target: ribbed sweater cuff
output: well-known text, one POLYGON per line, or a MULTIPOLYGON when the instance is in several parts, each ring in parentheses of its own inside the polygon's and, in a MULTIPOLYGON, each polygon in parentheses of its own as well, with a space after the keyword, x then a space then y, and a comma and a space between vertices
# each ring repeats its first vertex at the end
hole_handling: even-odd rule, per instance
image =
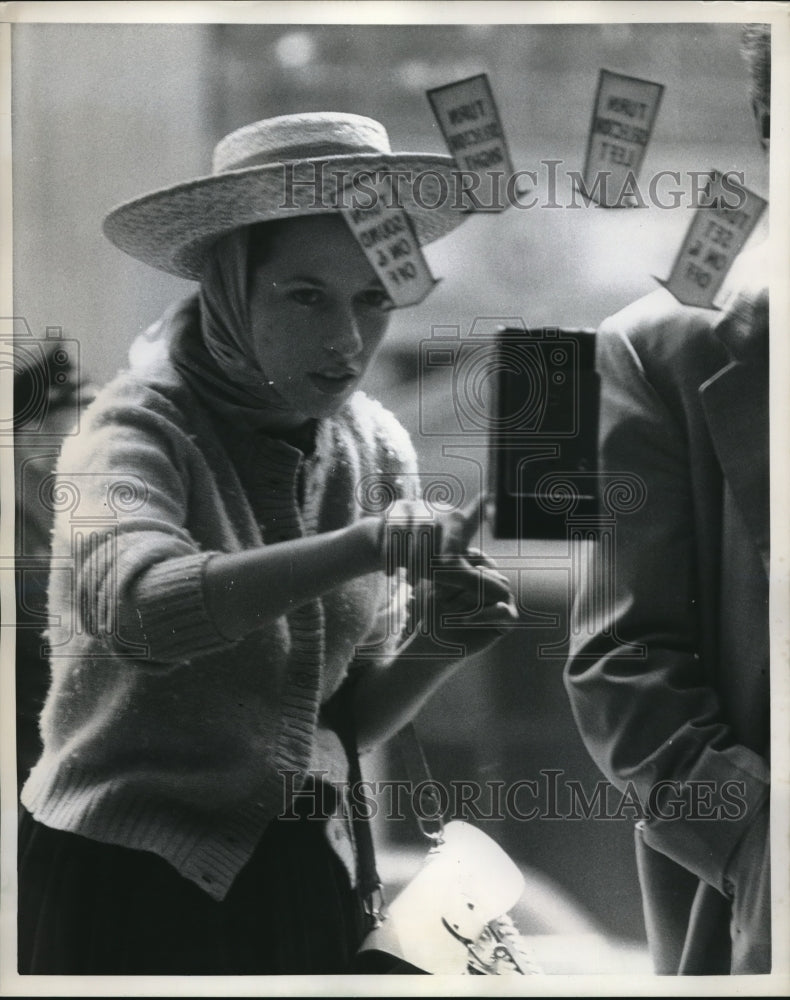
POLYGON ((209 614, 205 603, 203 586, 204 566, 212 553, 199 553, 167 559, 150 567, 135 585, 134 604, 153 659, 168 662, 184 661, 232 645, 231 641, 224 637, 209 614))

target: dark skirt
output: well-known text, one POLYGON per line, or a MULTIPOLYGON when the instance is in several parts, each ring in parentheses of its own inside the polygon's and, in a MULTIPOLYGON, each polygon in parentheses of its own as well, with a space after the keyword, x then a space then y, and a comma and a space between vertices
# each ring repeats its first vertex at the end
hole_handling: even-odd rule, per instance
POLYGON ((312 820, 271 822, 252 857, 222 902, 216 902, 157 855, 101 843, 46 827, 22 811, 19 841, 18 965, 20 974, 129 975, 308 975, 345 974, 364 933, 364 910, 343 866, 326 841, 323 822, 312 820))

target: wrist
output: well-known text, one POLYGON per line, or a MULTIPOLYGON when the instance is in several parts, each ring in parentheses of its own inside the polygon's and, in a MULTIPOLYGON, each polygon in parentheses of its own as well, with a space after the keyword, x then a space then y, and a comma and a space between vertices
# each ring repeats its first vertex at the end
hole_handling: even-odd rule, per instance
POLYGON ((386 569, 385 535, 386 523, 383 517, 365 516, 349 527, 350 541, 358 553, 361 561, 365 568, 363 572, 374 572, 386 569))
POLYGON ((398 647, 395 654, 396 659, 402 662, 409 660, 427 662, 434 666, 439 668, 460 666, 464 657, 459 653, 457 644, 449 644, 438 639, 430 632, 426 633, 419 629, 398 647))

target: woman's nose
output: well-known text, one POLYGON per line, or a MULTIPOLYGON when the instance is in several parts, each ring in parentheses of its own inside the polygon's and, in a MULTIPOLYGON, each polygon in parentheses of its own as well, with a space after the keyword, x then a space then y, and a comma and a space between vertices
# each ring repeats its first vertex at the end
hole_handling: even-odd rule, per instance
POLYGON ((353 359, 362 352, 364 341, 360 322, 353 309, 348 309, 340 312, 334 320, 325 342, 329 351, 336 353, 347 359, 353 359))

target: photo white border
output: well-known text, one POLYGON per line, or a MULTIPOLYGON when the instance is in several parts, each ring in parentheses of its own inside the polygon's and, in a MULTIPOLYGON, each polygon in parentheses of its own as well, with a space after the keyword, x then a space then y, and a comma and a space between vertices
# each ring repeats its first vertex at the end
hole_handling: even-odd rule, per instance
MULTIPOLYGON (((790 299, 787 277, 790 260, 790 127, 790 4, 783 2, 532 2, 367 2, 307 2, 137 2, 121 3, 23 2, 0 4, 0 198, 0 316, 13 316, 11 238, 11 23, 351 23, 355 24, 528 23, 652 23, 765 21, 772 23, 773 72, 770 183, 770 221, 773 267, 771 277, 771 488, 772 574, 771 578, 772 822, 774 925, 774 973, 764 977, 542 976, 526 978, 448 977, 146 977, 42 977, 17 975, 15 918, 16 788, 14 761, 14 628, 0 628, 1 839, 2 849, 0 916, 0 996, 592 996, 781 996, 790 994, 790 862, 787 857, 790 828, 790 507, 790 299)), ((13 553, 13 476, 0 475, 0 498, 4 515, 0 529, 0 555, 13 553)), ((10 620, 14 603, 13 579, 0 573, 4 624, 10 620)), ((9 418, 11 407, 11 371, 0 371, 2 418, 9 418)))

